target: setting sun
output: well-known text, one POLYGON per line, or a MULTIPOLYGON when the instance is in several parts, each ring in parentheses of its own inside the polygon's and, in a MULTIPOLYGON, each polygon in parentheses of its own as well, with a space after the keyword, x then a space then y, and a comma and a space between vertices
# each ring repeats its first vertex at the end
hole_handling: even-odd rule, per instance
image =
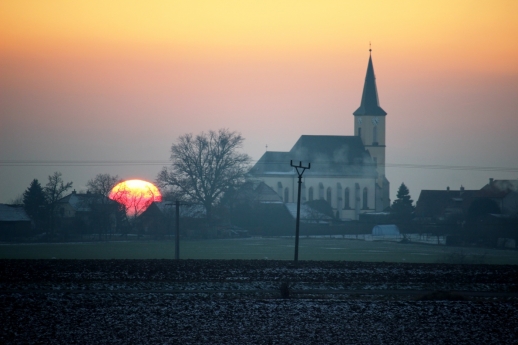
POLYGON ((149 182, 141 180, 136 179, 132 180, 127 180, 119 183, 110 191, 109 198, 116 201, 125 206, 127 214, 133 216, 139 215, 147 209, 152 202, 157 201, 162 201, 162 197, 160 192, 156 186, 149 182))

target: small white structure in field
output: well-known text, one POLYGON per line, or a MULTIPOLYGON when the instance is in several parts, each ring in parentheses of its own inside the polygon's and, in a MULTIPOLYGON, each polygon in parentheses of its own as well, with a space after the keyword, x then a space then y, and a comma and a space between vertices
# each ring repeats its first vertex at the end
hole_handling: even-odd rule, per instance
POLYGON ((372 235, 375 236, 399 236, 400 232, 397 226, 393 224, 388 224, 390 225, 377 225, 373 227, 372 231, 372 235))

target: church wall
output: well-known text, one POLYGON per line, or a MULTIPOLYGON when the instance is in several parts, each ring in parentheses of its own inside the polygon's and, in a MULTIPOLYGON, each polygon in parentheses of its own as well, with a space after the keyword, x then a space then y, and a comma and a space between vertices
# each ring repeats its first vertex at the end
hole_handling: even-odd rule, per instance
MULTIPOLYGON (((313 187, 313 200, 319 199, 322 193, 323 199, 327 200, 327 193, 329 187, 331 191, 331 205, 336 213, 337 210, 341 219, 358 219, 358 214, 361 213, 376 211, 376 180, 372 178, 317 177, 303 177, 303 186, 301 196, 301 202, 309 201, 309 190, 313 187), (349 208, 346 208, 346 203, 344 199, 346 187, 349 189, 349 208), (357 209, 356 200, 356 184, 359 185, 359 206, 357 209), (367 208, 364 208, 364 188, 367 188, 367 208), (340 189, 340 201, 337 194, 340 189)), ((298 194, 298 177, 294 176, 280 176, 266 176, 260 177, 266 184, 279 194, 284 202, 296 202, 298 194), (285 199, 286 189, 288 187, 288 200, 285 199)))
POLYGON ((374 133, 373 129, 376 125, 377 129, 377 140, 376 142, 380 145, 385 145, 386 141, 385 135, 386 131, 386 116, 357 115, 355 118, 355 130, 354 135, 359 135, 359 128, 361 128, 361 137, 364 145, 372 145, 374 141, 374 133), (376 118, 378 122, 375 126, 372 121, 376 118), (358 122, 361 118, 361 124, 358 122))

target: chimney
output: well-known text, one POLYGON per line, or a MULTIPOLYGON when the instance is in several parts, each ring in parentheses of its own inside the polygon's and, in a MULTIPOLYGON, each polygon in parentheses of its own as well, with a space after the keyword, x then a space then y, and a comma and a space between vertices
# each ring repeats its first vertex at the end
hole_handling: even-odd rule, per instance
POLYGON ((448 192, 450 189, 450 187, 448 185, 446 189, 448 192))
POLYGON ((72 192, 72 194, 76 194, 76 190, 74 189, 72 192))
POLYGON ((465 188, 461 185, 460 190, 462 192, 463 192, 465 188))
POLYGON ((494 179, 493 178, 489 178, 489 184, 491 185, 493 183, 494 179))

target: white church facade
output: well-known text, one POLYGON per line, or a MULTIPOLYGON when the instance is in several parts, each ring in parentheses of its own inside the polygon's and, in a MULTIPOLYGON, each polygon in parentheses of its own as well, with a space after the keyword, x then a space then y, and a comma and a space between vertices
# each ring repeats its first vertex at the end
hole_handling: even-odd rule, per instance
POLYGON ((335 214, 341 219, 359 219, 360 213, 379 212, 390 206, 389 191, 390 184, 385 175, 386 125, 386 112, 380 107, 371 55, 369 58, 367 72, 360 106, 354 113, 354 136, 302 135, 289 152, 266 151, 250 171, 250 177, 263 181, 277 193, 285 203, 297 202, 298 175, 290 165, 290 160, 297 164, 301 163, 306 166, 310 162, 312 167, 304 172, 301 190, 301 202, 319 199, 325 199, 331 206, 335 214))

